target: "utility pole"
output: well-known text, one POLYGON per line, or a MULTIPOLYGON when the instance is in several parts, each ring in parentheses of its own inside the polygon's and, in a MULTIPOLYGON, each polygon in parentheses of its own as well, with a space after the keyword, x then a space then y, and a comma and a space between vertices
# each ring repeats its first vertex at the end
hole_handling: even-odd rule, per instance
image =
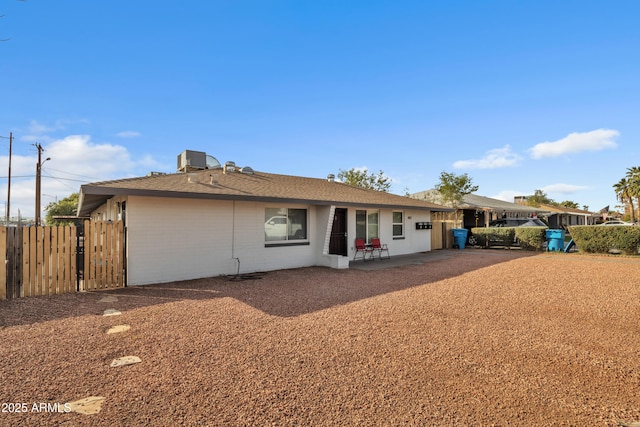
POLYGON ((40 211, 41 209, 41 174, 42 164, 51 158, 46 158, 43 163, 41 156, 43 150, 44 150, 40 143, 36 143, 35 145, 38 151, 38 159, 36 167, 36 180, 35 211, 35 225, 40 227, 41 223, 40 211))
POLYGON ((10 217, 10 206, 11 184, 11 172, 12 150, 12 141, 13 139, 12 132, 10 132, 9 143, 9 149, 8 172, 8 182, 7 197, 6 214, 6 218, 5 225, 9 225, 10 217))
POLYGON ((10 200, 11 178, 11 171, 12 151, 12 147, 13 135, 11 131, 9 138, 2 136, 0 138, 5 139, 9 139, 9 150, 8 173, 8 180, 7 201, 5 207, 5 225, 8 225, 10 218, 10 200))

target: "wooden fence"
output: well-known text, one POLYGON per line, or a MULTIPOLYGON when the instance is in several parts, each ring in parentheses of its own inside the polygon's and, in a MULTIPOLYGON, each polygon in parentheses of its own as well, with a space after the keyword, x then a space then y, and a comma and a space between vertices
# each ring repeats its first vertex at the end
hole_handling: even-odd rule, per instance
POLYGON ((453 236, 451 229, 456 228, 457 221, 456 221, 454 213, 444 212, 439 212, 435 213, 432 213, 431 247, 432 250, 453 248, 453 236))
POLYGON ((125 267, 124 227, 122 222, 85 221, 82 226, 0 227, 0 254, 5 254, 5 263, 0 263, 0 300, 32 296, 50 295, 87 290, 102 289, 110 289, 124 286, 126 278, 125 267))

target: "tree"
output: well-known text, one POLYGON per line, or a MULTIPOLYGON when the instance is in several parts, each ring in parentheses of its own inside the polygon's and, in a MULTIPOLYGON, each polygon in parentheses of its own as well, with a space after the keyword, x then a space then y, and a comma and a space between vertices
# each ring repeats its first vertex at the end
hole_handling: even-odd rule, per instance
POLYGON ((49 203, 45 209, 46 213, 45 220, 47 225, 66 225, 73 224, 73 221, 67 220, 58 220, 54 219, 54 216, 73 216, 77 215, 79 193, 74 193, 69 196, 59 201, 49 203))
POLYGON ((527 197, 527 201, 528 205, 537 207, 543 204, 554 204, 554 201, 548 197, 546 193, 542 190, 536 188, 533 195, 527 197))
POLYGON ((559 203, 559 206, 569 208, 579 209, 579 204, 576 202, 568 200, 566 200, 564 201, 559 203))
POLYGON ((459 222, 459 212, 457 208, 465 195, 470 194, 478 190, 478 185, 473 185, 472 180, 467 174, 457 175, 443 171, 441 171, 439 179, 439 183, 435 185, 435 190, 441 195, 442 203, 451 207, 456 208, 455 213, 455 221, 459 222))
MULTIPOLYGON (((636 167, 627 168, 626 178, 628 182, 629 188, 629 196, 636 199, 636 208, 640 208, 640 167, 636 166, 636 167)), ((632 212, 632 217, 635 221, 635 213, 632 212)))
POLYGON ((457 175, 443 171, 440 175, 439 180, 439 183, 434 187, 442 196, 443 203, 452 207, 457 207, 461 202, 464 196, 472 193, 478 190, 478 185, 473 185, 472 180, 467 174, 457 175))
POLYGON ((632 222, 635 222, 635 218, 633 198, 631 194, 629 182, 628 182, 627 178, 622 178, 619 182, 613 185, 614 190, 617 198, 624 206, 628 200, 631 208, 631 218, 632 222))
POLYGON ((360 170, 353 168, 347 171, 340 169, 338 176, 339 180, 347 184, 363 188, 386 192, 388 192, 391 186, 391 179, 385 175, 381 169, 378 174, 371 173, 369 174, 367 169, 360 170))

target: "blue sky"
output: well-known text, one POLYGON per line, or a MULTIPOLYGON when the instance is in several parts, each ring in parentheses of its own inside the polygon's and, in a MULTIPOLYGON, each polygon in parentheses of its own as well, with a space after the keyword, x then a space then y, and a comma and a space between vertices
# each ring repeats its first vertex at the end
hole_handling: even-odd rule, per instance
MULTIPOLYGON (((76 192, 82 183, 144 175, 150 171, 176 172, 176 157, 185 149, 204 151, 222 162, 230 160, 260 171, 322 178, 354 167, 383 172, 393 180, 393 193, 416 192, 434 187, 441 171, 469 174, 479 189, 477 194, 509 200, 540 188, 556 201, 573 200, 594 210, 617 205, 612 187, 631 166, 640 166, 640 57, 639 1, 281 1, 82 1, 1 0, 0 9, 0 55, 0 136, 14 135, 12 166, 11 215, 34 215, 36 141, 44 150, 42 205, 76 192)), ((1 138, 0 149, 0 200, 6 200, 9 140, 1 138)))

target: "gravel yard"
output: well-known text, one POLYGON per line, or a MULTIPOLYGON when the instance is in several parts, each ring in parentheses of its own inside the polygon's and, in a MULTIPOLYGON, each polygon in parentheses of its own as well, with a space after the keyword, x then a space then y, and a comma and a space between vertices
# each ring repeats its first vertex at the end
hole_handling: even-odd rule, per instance
POLYGON ((640 258, 470 249, 461 251, 438 251, 439 260, 373 271, 313 268, 279 271, 239 281, 217 278, 108 291, 0 301, 0 400, 3 404, 0 425, 130 426, 141 425, 281 426, 410 425, 526 425, 633 425, 640 420, 640 258), (93 415, 33 410, 33 403, 67 403, 92 396, 104 397, 100 411, 93 415), (111 368, 113 359, 130 355, 140 357, 141 363, 111 368), (28 411, 14 414, 16 406, 8 403, 27 403, 28 411), (107 334, 116 325, 129 325, 131 329, 107 334), (103 316, 105 309, 117 309, 122 315, 103 316), (100 302, 107 296, 116 296, 109 302, 100 302))

